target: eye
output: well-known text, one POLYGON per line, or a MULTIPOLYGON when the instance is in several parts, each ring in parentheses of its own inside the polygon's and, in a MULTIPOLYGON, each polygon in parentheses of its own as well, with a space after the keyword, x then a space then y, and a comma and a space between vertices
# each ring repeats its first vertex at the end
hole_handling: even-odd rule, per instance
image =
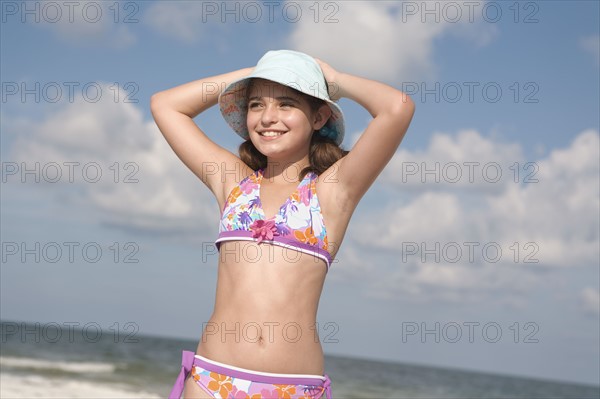
POLYGON ((292 107, 293 107, 293 104, 290 102, 282 102, 280 105, 280 106, 285 108, 292 107))
POLYGON ((251 109, 259 107, 262 104, 260 103, 255 101, 248 103, 248 108, 251 109))

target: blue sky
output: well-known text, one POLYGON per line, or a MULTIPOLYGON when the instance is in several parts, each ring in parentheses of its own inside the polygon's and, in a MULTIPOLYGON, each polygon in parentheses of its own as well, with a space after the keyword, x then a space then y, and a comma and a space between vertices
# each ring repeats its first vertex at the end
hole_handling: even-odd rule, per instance
MULTIPOLYGON (((38 15, 25 13, 21 2, 2 2, 1 36, 2 252, 0 307, 1 319, 64 323, 98 323, 104 330, 130 322, 143 333, 198 339, 214 302, 217 257, 210 251, 218 229, 218 207, 211 193, 175 156, 150 117, 149 98, 153 93, 194 80, 253 65, 269 49, 292 48, 319 57, 341 71, 375 79, 408 91, 417 107, 413 122, 399 150, 357 208, 326 281, 319 309, 324 353, 487 371, 599 385, 599 91, 599 4, 593 1, 505 2, 479 3, 471 20, 463 1, 461 18, 445 2, 426 2, 433 13, 426 14, 421 2, 283 2, 275 8, 271 22, 264 2, 228 3, 233 13, 225 13, 220 2, 120 2, 117 16, 111 2, 80 2, 70 23, 67 8, 59 2, 61 17, 42 3, 26 3, 38 15), (69 84, 76 88, 71 102, 68 95, 69 84), (94 20, 97 7, 103 13, 94 20)), ((235 152, 240 142, 213 108, 194 120, 217 143, 235 152)), ((340 100, 348 125, 343 147, 350 149, 370 120, 366 110, 346 99, 340 100)))

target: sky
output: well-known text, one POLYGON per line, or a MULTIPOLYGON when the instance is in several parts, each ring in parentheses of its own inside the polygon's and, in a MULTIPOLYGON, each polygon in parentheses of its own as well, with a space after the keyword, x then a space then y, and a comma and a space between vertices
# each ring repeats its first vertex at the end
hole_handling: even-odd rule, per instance
MULTIPOLYGON (((307 2, 202 2, 198 1, 48 2, 1 1, 1 221, 0 319, 98 327, 108 334, 115 330, 197 340, 213 309, 218 259, 213 244, 218 232, 219 208, 212 194, 173 153, 152 119, 148 103, 152 94, 191 81, 254 65, 266 51, 287 48, 317 56, 339 71, 381 81, 409 94, 417 107, 412 122, 397 152, 357 207, 326 280, 317 315, 324 353, 598 385, 600 372, 600 243, 599 3, 595 1, 463 2, 381 2, 353 1, 307 2)), ((213 141, 235 153, 240 142, 214 107, 194 119, 213 141)), ((339 102, 347 121, 343 148, 350 150, 372 118, 361 106, 344 97, 339 102)))

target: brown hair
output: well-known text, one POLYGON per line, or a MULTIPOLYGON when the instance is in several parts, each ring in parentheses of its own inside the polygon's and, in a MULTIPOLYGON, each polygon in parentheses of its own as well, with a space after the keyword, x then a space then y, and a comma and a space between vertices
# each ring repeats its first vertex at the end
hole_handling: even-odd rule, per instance
MULTIPOLYGON (((317 130, 312 133, 309 149, 309 165, 300 171, 299 176, 300 181, 304 176, 311 171, 319 175, 326 170, 337 161, 348 154, 350 152, 343 149, 332 139, 321 136, 317 130)), ((250 139, 246 139, 238 148, 240 159, 247 165, 254 170, 267 167, 267 157, 258 151, 250 139)), ((301 96, 308 102, 313 113, 317 112, 321 106, 326 105, 326 102, 318 98, 303 93, 291 88, 301 96)), ((246 92, 249 94, 253 79, 252 78, 246 92)))

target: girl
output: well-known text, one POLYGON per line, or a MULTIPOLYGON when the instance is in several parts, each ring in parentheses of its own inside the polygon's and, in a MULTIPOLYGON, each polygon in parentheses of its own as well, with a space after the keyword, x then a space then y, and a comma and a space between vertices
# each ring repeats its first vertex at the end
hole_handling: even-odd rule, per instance
POLYGON ((338 251, 353 212, 362 197, 392 157, 409 127, 416 106, 406 94, 382 83, 339 72, 324 62, 297 51, 268 51, 255 66, 188 83, 153 95, 151 99, 151 111, 160 131, 180 159, 214 194, 221 210, 219 232, 215 243, 220 252, 214 313, 206 324, 196 352, 183 351, 182 369, 169 398, 177 398, 184 392, 184 398, 331 398, 330 378, 324 372, 324 359, 316 327, 316 313, 325 277, 338 251), (211 141, 191 119, 217 103, 226 122, 245 140, 239 147, 239 157, 211 141), (374 118, 350 152, 339 148, 345 133, 343 113, 334 101, 344 96, 364 107, 374 118))

